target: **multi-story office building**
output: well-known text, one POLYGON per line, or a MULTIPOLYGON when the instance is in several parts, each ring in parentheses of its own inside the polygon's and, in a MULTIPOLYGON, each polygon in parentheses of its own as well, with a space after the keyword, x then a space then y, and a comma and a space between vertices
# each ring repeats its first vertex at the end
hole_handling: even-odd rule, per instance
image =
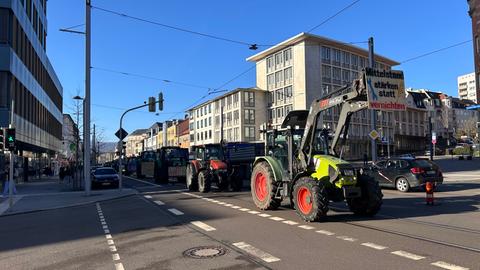
POLYGON ((476 82, 476 96, 479 97, 480 95, 480 0, 467 0, 469 6, 469 10, 468 12, 471 18, 472 26, 472 34, 474 57, 475 74, 476 82))
POLYGON ((137 129, 126 137, 125 139, 126 143, 126 156, 129 157, 138 156, 144 149, 144 140, 146 139, 147 135, 147 129, 137 129))
MULTIPOLYGON (((308 109, 312 101, 340 88, 358 77, 363 68, 367 66, 368 51, 364 49, 342 42, 306 33, 301 33, 251 57, 246 60, 256 62, 256 77, 257 87, 268 91, 268 121, 275 127, 280 126, 286 114, 291 110, 308 109)), ((370 111, 364 110, 357 113, 353 116, 347 147, 344 152, 349 157, 361 157, 366 152, 370 152, 368 134, 371 130, 370 111)), ((384 112, 378 119, 377 127, 389 136, 393 136, 393 112, 384 112)), ((323 113, 322 119, 325 126, 334 129, 339 115, 339 108, 333 108, 323 113)), ((375 55, 375 68, 389 70, 399 62, 377 55, 375 55)))
POLYGON ((223 95, 203 103, 189 110, 190 132, 190 145, 198 145, 212 143, 218 143, 222 140, 228 142, 247 142, 258 141, 260 138, 260 133, 259 126, 266 122, 266 91, 254 88, 238 88, 223 95))
POLYGON ((0 0, 0 126, 5 127, 12 124, 10 120, 13 103, 13 123, 16 129, 19 152, 24 155, 28 153, 53 153, 62 151, 62 127, 63 117, 62 113, 63 91, 59 80, 46 54, 47 21, 46 17, 46 0, 0 0))
POLYGON ((476 82, 475 73, 471 73, 469 74, 463 75, 458 77, 457 79, 458 83, 458 95, 460 99, 467 99, 472 101, 476 103, 479 103, 479 97, 477 94, 476 82))

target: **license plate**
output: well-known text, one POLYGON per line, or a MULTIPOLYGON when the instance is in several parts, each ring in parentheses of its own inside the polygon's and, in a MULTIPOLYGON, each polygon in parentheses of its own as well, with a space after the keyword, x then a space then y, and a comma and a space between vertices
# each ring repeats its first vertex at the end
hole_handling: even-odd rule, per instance
POLYGON ((430 175, 435 175, 436 173, 436 171, 427 171, 427 174, 430 175))

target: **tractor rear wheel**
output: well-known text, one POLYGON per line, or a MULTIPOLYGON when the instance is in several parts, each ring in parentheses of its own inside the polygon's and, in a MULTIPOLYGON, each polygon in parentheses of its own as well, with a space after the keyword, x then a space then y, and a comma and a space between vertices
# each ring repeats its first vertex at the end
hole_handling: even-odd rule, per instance
POLYGON ((302 177, 295 183, 293 191, 293 196, 294 206, 297 213, 303 219, 308 222, 318 221, 325 218, 329 209, 328 206, 329 201, 326 189, 323 183, 314 179, 310 177, 302 177))
POLYGON ((209 173, 205 170, 203 170, 199 172, 198 177, 198 188, 199 192, 204 193, 206 193, 210 191, 211 187, 211 177, 209 173))
POLYGON ((270 166, 267 162, 260 162, 254 166, 252 173, 251 180, 251 190, 252 198, 254 202, 257 207, 263 210, 271 210, 275 209, 279 207, 281 203, 281 199, 275 198, 276 193, 278 188, 278 184, 275 180, 272 168, 270 166))
POLYGON ((190 192, 191 191, 197 191, 198 189, 198 183, 197 178, 191 164, 188 164, 186 170, 186 185, 190 192))
POLYGON ((361 197, 357 198, 347 199, 347 203, 350 209, 354 214, 364 216, 374 216, 380 210, 382 203, 383 194, 379 185, 377 181, 372 177, 366 175, 362 175, 357 179, 357 184, 361 189, 361 197))

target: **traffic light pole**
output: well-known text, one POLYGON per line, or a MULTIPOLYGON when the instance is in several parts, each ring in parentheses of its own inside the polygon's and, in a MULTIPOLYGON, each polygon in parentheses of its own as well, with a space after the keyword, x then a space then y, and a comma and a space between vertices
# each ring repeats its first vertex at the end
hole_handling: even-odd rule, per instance
MULTIPOLYGON (((14 151, 15 150, 11 149, 9 150, 10 154, 10 158, 9 175, 9 208, 10 210, 13 205, 13 201, 14 177, 14 151)), ((10 123, 9 128, 14 128, 14 110, 15 104, 14 100, 12 100, 11 113, 11 119, 10 123)))

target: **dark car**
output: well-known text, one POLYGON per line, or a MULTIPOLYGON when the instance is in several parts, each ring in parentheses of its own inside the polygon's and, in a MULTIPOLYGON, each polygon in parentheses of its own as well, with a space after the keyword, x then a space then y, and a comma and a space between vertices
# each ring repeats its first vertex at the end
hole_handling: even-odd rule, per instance
POLYGON ((92 187, 100 187, 107 186, 118 187, 119 183, 119 177, 117 173, 113 168, 107 167, 96 168, 92 173, 92 187))
POLYGON ((380 186, 385 187, 393 187, 402 192, 408 192, 410 189, 418 187, 424 187, 426 182, 434 182, 438 185, 443 183, 443 174, 437 165, 429 160, 423 159, 403 157, 399 157, 379 161, 372 166, 367 172, 367 174, 371 175, 378 181, 380 186))

